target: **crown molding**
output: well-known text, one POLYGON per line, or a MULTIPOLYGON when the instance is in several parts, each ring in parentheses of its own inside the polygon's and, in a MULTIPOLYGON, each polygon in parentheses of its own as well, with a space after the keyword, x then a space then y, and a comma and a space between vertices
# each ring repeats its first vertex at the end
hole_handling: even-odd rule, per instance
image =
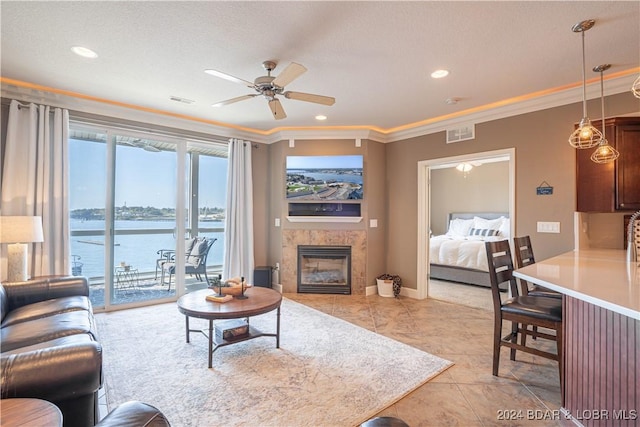
MULTIPOLYGON (((39 103, 88 113, 211 134, 224 138, 240 138, 260 143, 269 144, 284 140, 365 139, 383 143, 395 142, 439 132, 465 124, 476 124, 570 104, 582 101, 582 85, 577 85, 567 88, 555 89, 525 96, 505 100, 452 114, 447 116, 431 118, 421 122, 408 124, 387 130, 370 127, 353 127, 321 128, 323 127, 282 129, 272 132, 215 122, 209 120, 100 99, 65 91, 49 90, 40 86, 4 78, 0 78, 0 95, 4 98, 16 99, 21 101, 39 103)), ((615 74, 606 79, 605 95, 608 96, 629 91, 640 70, 638 67, 615 74)), ((586 89, 587 99, 600 98, 599 78, 589 80, 586 89)))

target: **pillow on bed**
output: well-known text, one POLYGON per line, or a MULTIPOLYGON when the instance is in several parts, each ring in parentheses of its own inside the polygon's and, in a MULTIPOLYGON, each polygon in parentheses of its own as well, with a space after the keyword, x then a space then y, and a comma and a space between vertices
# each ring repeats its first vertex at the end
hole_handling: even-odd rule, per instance
POLYGON ((458 218, 450 220, 450 221, 448 230, 446 234, 447 236, 456 237, 465 237, 469 234, 469 230, 472 228, 474 221, 473 219, 463 219, 458 218))
POLYGON ((502 217, 495 219, 490 220, 476 216, 474 216, 473 223, 473 228, 482 229, 499 230, 505 218, 506 217, 502 217))
POLYGON ((483 237, 492 236, 496 236, 499 234, 499 230, 495 229, 489 229, 471 228, 469 231, 468 236, 478 236, 483 237))
POLYGON ((503 217, 503 221, 499 229, 499 235, 508 238, 510 237, 510 219, 505 217, 503 217))

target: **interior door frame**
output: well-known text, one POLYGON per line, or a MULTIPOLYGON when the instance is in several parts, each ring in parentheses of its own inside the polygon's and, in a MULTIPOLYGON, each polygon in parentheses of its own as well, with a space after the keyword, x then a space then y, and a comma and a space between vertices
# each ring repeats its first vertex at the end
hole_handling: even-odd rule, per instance
POLYGON ((509 193, 510 236, 514 236, 516 227, 515 192, 516 179, 515 174, 516 167, 515 148, 495 150, 421 161, 418 162, 418 222, 417 245, 417 274, 416 281, 417 285, 416 294, 416 299, 423 299, 428 297, 428 286, 430 273, 429 252, 429 234, 431 219, 430 199, 431 195, 431 170, 446 164, 477 161, 497 157, 508 157, 509 193))

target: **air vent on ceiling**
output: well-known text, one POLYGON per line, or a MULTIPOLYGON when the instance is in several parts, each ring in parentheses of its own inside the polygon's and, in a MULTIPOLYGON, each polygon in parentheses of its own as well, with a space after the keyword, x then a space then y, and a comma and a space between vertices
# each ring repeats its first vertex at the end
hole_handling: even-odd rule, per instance
POLYGON ((453 143, 476 138, 475 137, 475 124, 468 124, 466 125, 461 125, 455 128, 451 128, 446 130, 446 143, 453 143))

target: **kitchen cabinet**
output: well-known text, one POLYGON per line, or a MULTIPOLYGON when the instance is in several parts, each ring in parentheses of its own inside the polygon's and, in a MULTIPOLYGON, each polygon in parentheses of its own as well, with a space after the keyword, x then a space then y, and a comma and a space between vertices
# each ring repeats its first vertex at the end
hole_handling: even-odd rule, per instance
MULTIPOLYGON (((634 211, 640 209, 640 117, 624 117, 605 119, 606 135, 609 143, 620 152, 620 157, 614 163, 598 164, 591 161, 590 157, 595 149, 576 149, 576 158, 577 212, 601 212, 634 211)), ((593 121, 593 125, 601 130, 601 121, 593 121)))

